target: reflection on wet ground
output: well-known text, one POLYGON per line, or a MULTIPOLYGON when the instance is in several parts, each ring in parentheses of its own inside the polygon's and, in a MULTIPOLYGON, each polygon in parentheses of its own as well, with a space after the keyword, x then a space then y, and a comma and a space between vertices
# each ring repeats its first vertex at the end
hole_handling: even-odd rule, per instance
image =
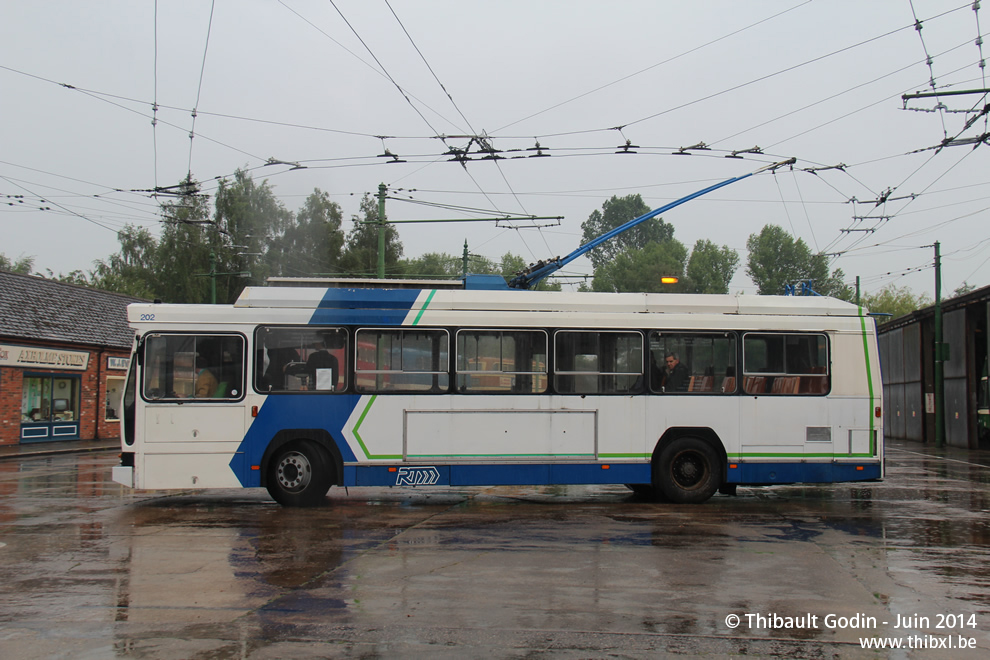
MULTIPOLYGON (((114 457, 89 455, 0 462, 0 653, 5 657, 249 658, 413 655, 574 656, 669 654, 774 657, 877 657, 859 646, 859 637, 960 634, 976 639, 971 657, 984 657, 990 648, 990 481, 987 453, 931 450, 908 444, 889 447, 887 479, 881 483, 739 489, 737 497, 718 496, 701 507, 639 501, 623 487, 333 489, 325 507, 307 510, 281 509, 261 491, 130 492, 107 480, 114 457), (725 624, 727 615, 817 616, 819 625, 784 628, 725 624), (820 625, 826 615, 877 620, 871 629, 820 625), (976 627, 938 629, 938 615, 975 615, 976 627), (898 616, 915 618, 909 631, 892 628, 898 616)), ((964 650, 941 656, 927 650, 904 652, 896 657, 966 657, 964 650)))

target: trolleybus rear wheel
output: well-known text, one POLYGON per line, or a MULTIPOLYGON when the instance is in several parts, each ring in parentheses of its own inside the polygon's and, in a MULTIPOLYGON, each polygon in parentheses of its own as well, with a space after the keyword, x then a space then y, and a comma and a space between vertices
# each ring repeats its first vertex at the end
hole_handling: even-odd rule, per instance
POLYGON ((269 472, 267 480, 267 488, 272 498, 277 502, 285 506, 307 507, 317 505, 323 501, 332 483, 330 464, 326 452, 315 443, 308 440, 301 440, 287 445, 275 454, 269 464, 269 472))
POLYGON ((696 437, 683 436, 674 440, 662 449, 654 465, 654 484, 670 501, 678 503, 700 503, 709 499, 720 487, 719 453, 708 443, 696 437))

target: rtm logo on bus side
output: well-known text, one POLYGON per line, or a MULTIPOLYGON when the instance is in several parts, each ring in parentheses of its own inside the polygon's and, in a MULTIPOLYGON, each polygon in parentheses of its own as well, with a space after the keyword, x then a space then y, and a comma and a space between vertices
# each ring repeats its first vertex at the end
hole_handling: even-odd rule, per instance
POLYGON ((440 477, 439 471, 436 467, 431 466, 427 467, 399 467, 396 480, 396 486, 419 486, 434 485, 439 481, 440 477))

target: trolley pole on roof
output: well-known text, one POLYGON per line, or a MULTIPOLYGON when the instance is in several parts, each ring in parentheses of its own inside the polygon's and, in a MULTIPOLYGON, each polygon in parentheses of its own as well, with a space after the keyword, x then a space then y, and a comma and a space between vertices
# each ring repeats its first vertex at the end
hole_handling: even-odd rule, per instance
POLYGON ((796 162, 795 157, 783 161, 770 164, 746 174, 731 178, 680 198, 661 207, 631 220, 589 241, 562 258, 558 256, 532 264, 508 283, 510 288, 525 289, 532 289, 542 280, 572 261, 582 256, 603 243, 664 212, 715 190, 768 170, 772 171, 796 162))

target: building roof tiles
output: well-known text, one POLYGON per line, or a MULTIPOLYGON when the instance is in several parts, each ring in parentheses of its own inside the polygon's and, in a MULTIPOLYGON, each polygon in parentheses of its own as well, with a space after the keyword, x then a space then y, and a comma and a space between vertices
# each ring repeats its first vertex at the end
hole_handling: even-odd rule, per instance
POLYGON ((39 277, 0 271, 0 336, 5 341, 16 341, 20 339, 44 340, 119 348, 131 348, 135 332, 128 326, 126 308, 131 302, 148 302, 139 298, 60 282, 39 277))

